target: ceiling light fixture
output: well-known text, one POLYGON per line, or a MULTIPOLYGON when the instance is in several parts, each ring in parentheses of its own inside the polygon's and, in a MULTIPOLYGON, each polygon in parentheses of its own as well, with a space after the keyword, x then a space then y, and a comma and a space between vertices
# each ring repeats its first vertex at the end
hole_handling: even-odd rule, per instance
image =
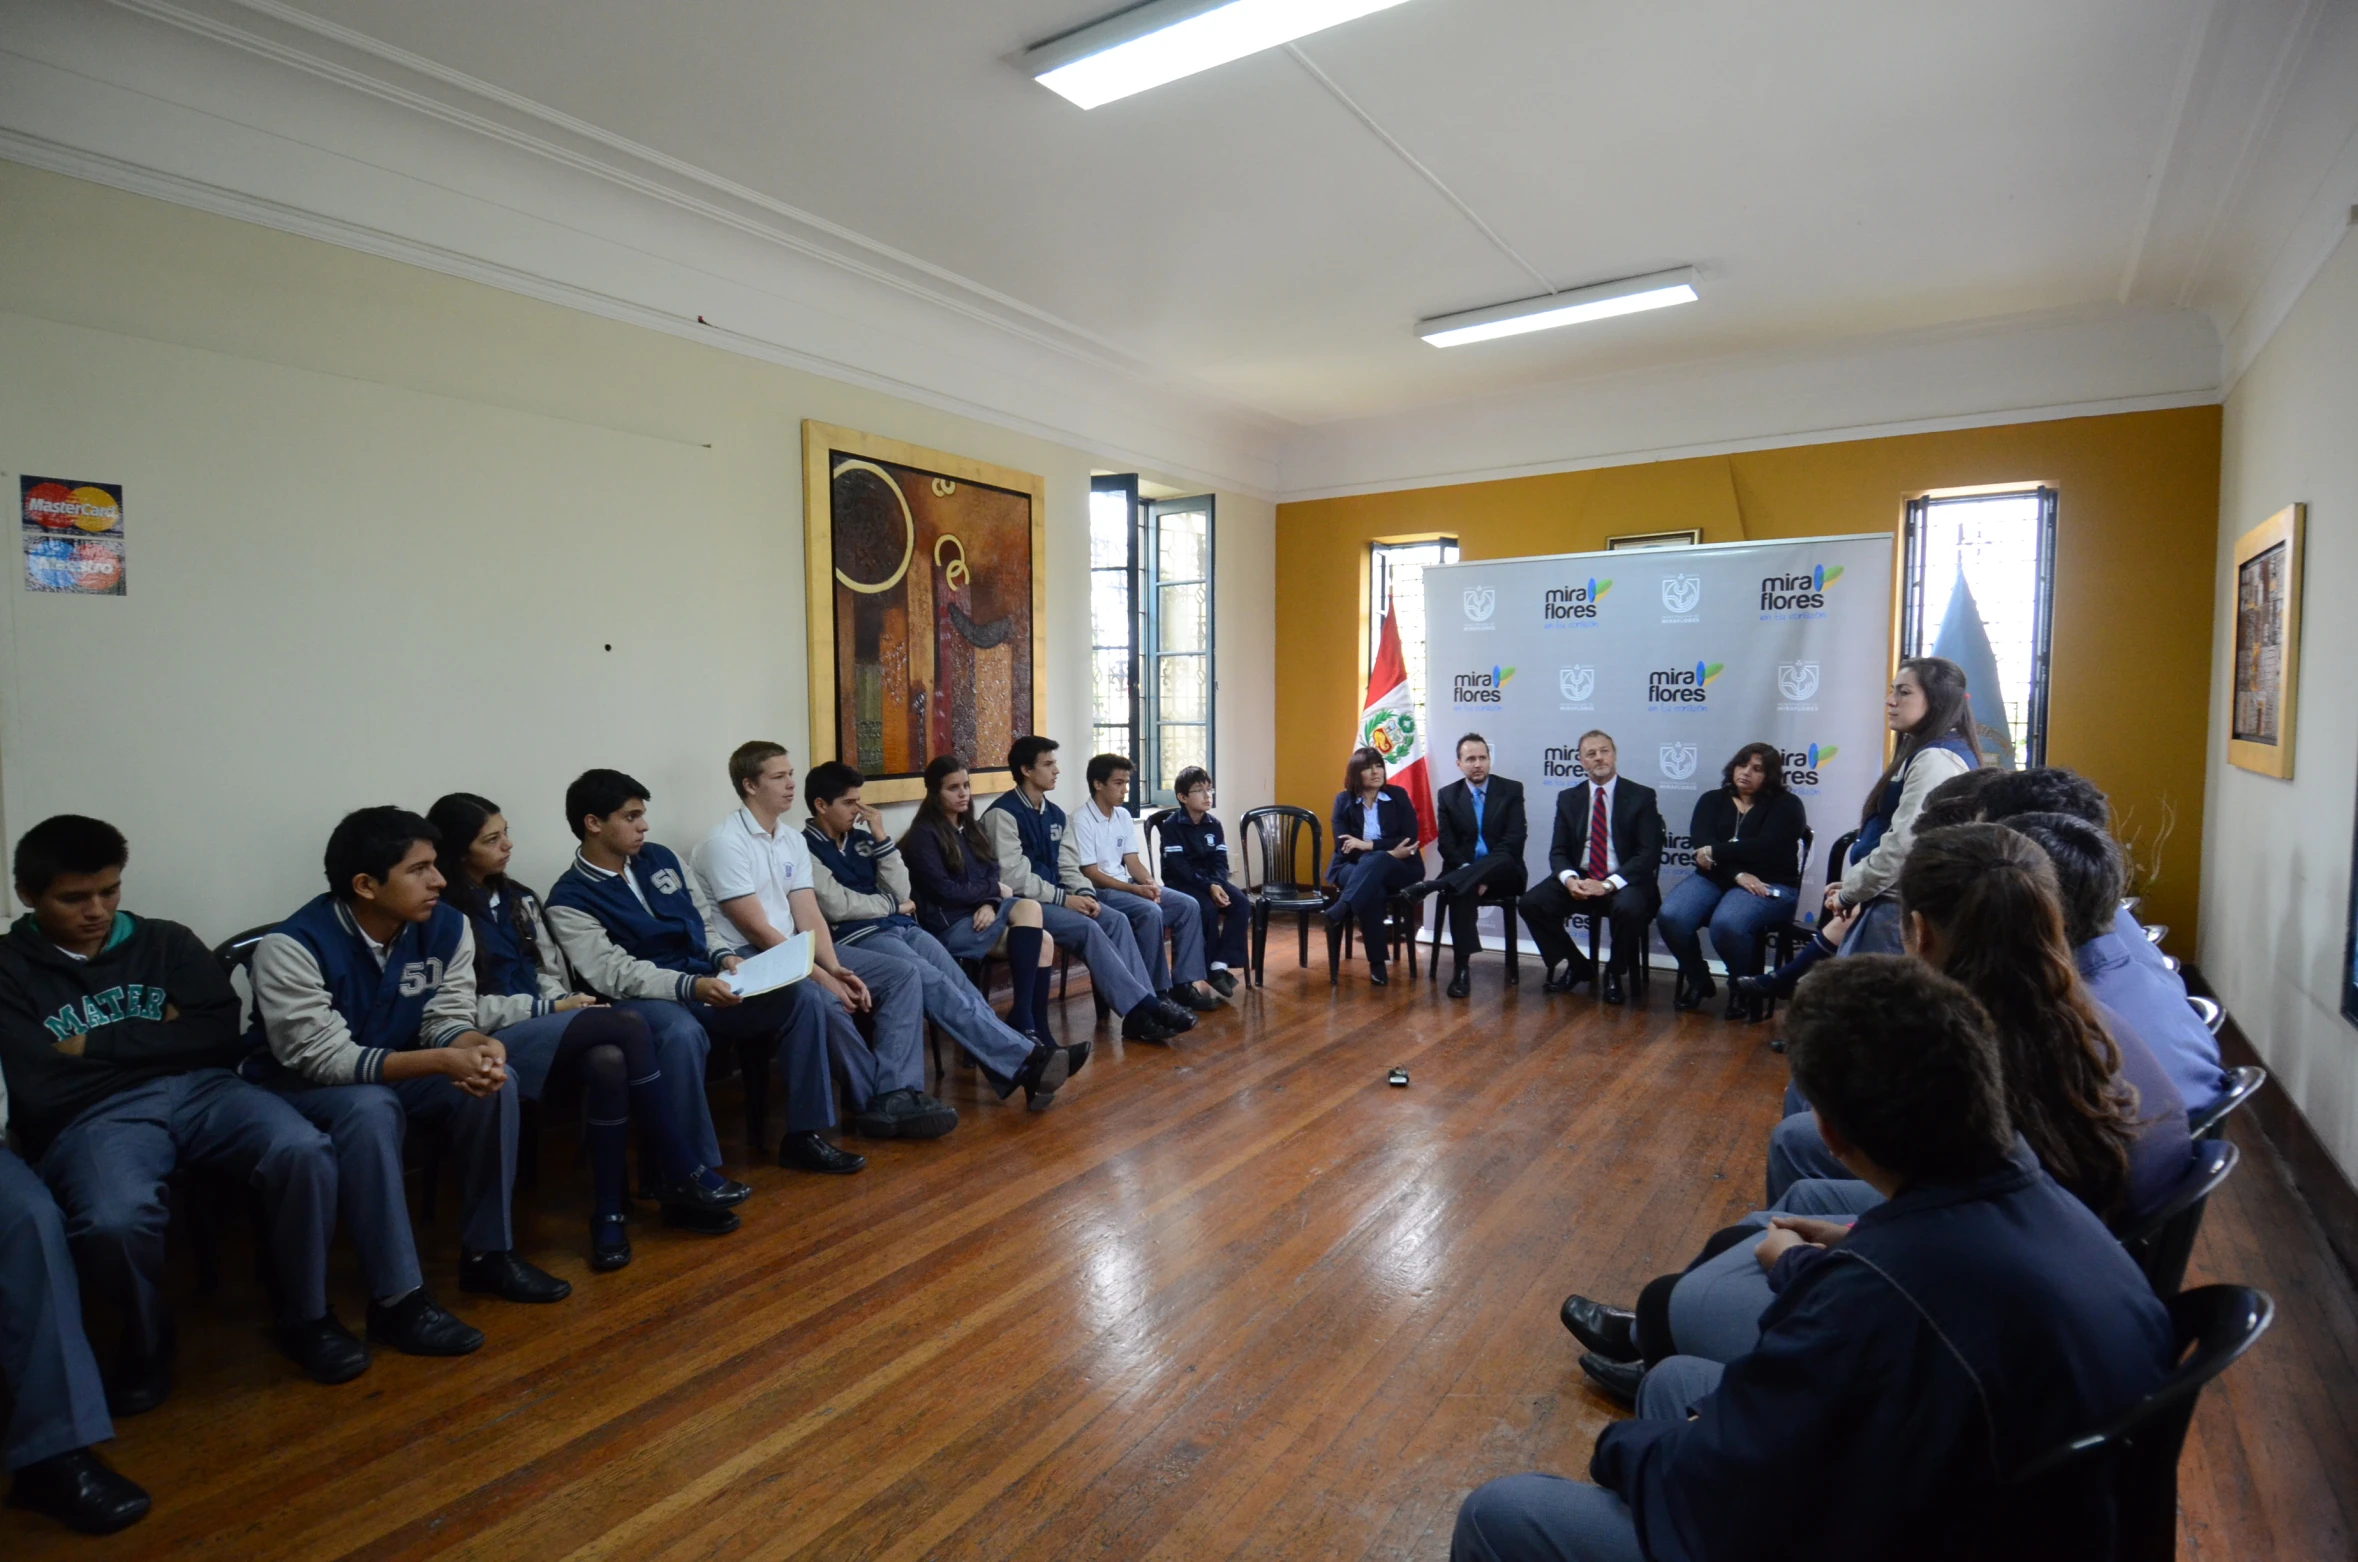
POLYGON ((1560 292, 1555 294, 1422 320, 1417 327, 1421 339, 1437 347, 1449 347, 1698 301, 1694 268, 1690 266, 1560 292))
POLYGON ((1018 60, 1028 74, 1082 108, 1089 109, 1404 2, 1400 0, 1150 0, 1027 50, 1018 60))

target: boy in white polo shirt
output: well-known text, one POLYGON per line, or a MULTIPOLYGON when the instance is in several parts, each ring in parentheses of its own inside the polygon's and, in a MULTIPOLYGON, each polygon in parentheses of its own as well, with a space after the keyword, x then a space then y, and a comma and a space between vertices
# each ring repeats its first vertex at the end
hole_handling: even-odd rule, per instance
POLYGON ((731 781, 744 806, 720 821, 692 853, 692 868, 714 909, 707 932, 719 948, 745 942, 758 950, 776 946, 798 930, 812 933, 818 959, 812 977, 852 1007, 870 1007, 878 1092, 851 1120, 862 1137, 926 1139, 948 1134, 959 1121, 955 1109, 923 1091, 924 992, 920 977, 908 964, 835 944, 816 898, 808 847, 788 816, 796 794, 794 765, 786 748, 773 742, 755 741, 738 746, 728 762, 731 781))
POLYGON ((1084 771, 1091 795, 1072 818, 1071 853, 1062 863, 1064 888, 1096 896, 1104 908, 1128 920, 1154 988, 1182 1007, 1209 1013, 1222 1005, 1208 984, 1199 906, 1189 895, 1165 892, 1147 871, 1138 852, 1134 821, 1124 805, 1134 767, 1123 755, 1096 754, 1084 771), (1163 935, 1167 928, 1172 936, 1172 952, 1166 961, 1163 935))

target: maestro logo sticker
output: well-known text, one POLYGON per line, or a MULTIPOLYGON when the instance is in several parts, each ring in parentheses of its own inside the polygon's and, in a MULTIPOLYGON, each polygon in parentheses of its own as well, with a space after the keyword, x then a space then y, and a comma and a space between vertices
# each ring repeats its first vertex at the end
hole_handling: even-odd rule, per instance
POLYGON ((1463 614, 1469 622, 1484 623, 1492 619, 1496 606, 1495 588, 1485 586, 1465 588, 1463 592, 1463 614))
POLYGON ((1486 672, 1462 673, 1454 676, 1451 701, 1456 705, 1497 705, 1502 703, 1504 686, 1515 676, 1516 668, 1494 666, 1486 672))
POLYGON ((1559 668, 1559 692, 1564 700, 1576 704, 1591 701, 1596 683, 1596 670, 1592 665, 1559 668))
POLYGON ((1701 707, 1708 702, 1708 686, 1722 674, 1725 664, 1718 662, 1699 662, 1689 667, 1658 669, 1648 674, 1647 703, 1653 705, 1701 707))
POLYGON ((1694 613, 1699 606, 1702 593, 1702 583, 1699 575, 1683 574, 1663 577, 1661 584, 1661 598, 1664 609, 1671 614, 1683 615, 1694 613))
POLYGON ((1592 577, 1579 584, 1551 587, 1546 591, 1542 606, 1542 624, 1546 627, 1562 627, 1593 622, 1599 617, 1599 602, 1614 584, 1610 578, 1599 580, 1592 577))
POLYGON ((1698 746, 1693 743, 1672 743, 1660 745, 1658 759, 1662 776, 1673 781, 1684 781, 1694 774, 1698 765, 1698 746))
POLYGON ((1777 677, 1779 693, 1786 701, 1801 702, 1813 699, 1819 690, 1821 679, 1821 664, 1813 661, 1778 665, 1777 677))

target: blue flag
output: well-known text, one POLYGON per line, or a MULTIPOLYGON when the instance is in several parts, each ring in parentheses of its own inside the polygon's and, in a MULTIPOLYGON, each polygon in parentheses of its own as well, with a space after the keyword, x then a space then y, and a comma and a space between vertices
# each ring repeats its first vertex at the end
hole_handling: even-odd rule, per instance
POLYGON ((1956 663, 1965 673, 1977 740, 1985 766, 2010 771, 2016 768, 2014 748, 1994 652, 1964 573, 1960 568, 1932 654, 1956 663))

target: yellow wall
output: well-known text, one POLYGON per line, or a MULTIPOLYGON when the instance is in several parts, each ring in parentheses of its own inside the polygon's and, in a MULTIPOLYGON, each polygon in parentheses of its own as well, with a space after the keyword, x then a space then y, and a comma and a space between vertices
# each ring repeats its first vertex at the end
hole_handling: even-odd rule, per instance
POLYGON ((1277 508, 1277 781, 1280 800, 1325 809, 1364 693, 1364 648, 1367 544, 1446 532, 1471 560, 1601 549, 1610 535, 1700 526, 1708 543, 1898 529, 1907 499, 1932 489, 2038 481, 2060 491, 2048 759, 2086 773, 2108 791, 2139 866, 2147 916, 2175 928, 2171 943, 2190 953, 2198 887, 2207 736, 2212 572, 2217 532, 2221 423, 2215 406, 1844 442, 1288 504, 1277 508))

